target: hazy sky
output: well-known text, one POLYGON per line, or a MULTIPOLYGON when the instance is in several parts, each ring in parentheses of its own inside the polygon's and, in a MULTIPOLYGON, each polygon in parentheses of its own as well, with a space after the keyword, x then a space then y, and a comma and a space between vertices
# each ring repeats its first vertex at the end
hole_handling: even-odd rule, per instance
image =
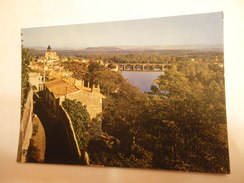
POLYGON ((36 28, 27 28, 20 30, 23 33, 24 47, 46 47, 50 44, 52 48, 82 48, 86 47, 109 46, 123 45, 124 46, 151 46, 155 45, 159 46, 172 45, 181 45, 204 44, 223 44, 223 16, 221 12, 216 13, 212 13, 180 16, 148 19, 123 21, 102 23, 98 23, 74 25, 57 26, 36 28))

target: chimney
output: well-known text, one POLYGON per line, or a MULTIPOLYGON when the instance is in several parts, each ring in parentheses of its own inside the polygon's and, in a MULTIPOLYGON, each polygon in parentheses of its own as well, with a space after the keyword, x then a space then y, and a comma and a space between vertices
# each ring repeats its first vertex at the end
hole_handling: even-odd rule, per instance
POLYGON ((87 86, 89 89, 90 85, 89 80, 88 82, 88 86, 87 86))
POLYGON ((91 91, 94 92, 100 93, 100 85, 98 84, 96 88, 95 84, 93 84, 92 87, 91 91))
POLYGON ((81 83, 81 87, 84 87, 84 80, 82 78, 81 83))

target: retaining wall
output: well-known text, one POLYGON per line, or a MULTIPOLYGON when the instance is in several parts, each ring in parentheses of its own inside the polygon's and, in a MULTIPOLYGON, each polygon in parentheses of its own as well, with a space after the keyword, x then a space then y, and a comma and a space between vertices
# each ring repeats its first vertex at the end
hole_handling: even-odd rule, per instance
POLYGON ((33 121, 32 123, 33 117, 33 91, 31 88, 28 94, 26 102, 24 106, 23 113, 20 124, 20 128, 19 143, 17 161, 20 162, 26 162, 26 158, 27 152, 30 142, 30 140, 32 136, 33 126, 33 121))

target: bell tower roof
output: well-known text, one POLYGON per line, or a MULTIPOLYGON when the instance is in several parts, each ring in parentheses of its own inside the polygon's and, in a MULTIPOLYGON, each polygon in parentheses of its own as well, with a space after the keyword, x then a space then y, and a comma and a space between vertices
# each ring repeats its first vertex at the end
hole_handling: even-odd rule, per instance
POLYGON ((48 45, 47 51, 51 51, 51 47, 52 46, 48 45))

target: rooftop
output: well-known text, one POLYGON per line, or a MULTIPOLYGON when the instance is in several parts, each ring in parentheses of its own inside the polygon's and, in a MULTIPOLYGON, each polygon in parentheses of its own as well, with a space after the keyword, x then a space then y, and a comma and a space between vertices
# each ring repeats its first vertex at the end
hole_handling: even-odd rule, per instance
POLYGON ((54 94, 54 96, 56 99, 67 94, 72 93, 80 90, 74 86, 67 83, 63 80, 62 79, 58 79, 53 81, 47 82, 44 84, 47 89, 48 87, 48 90, 54 94))

